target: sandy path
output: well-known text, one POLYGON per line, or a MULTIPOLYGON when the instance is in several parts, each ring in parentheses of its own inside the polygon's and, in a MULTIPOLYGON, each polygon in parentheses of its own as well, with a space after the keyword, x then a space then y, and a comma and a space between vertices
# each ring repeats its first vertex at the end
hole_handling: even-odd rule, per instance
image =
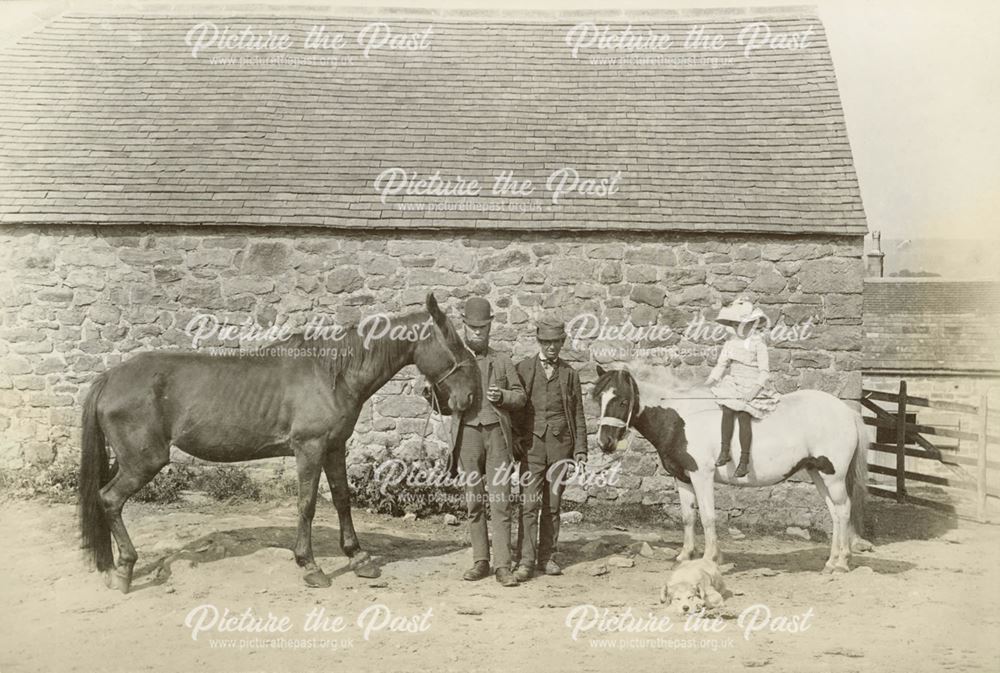
POLYGON ((822 576, 816 572, 826 558, 826 544, 765 536, 723 541, 727 561, 737 564, 725 579, 732 592, 720 633, 686 632, 680 619, 665 633, 582 632, 574 641, 566 616, 580 604, 590 604, 610 617, 628 612, 638 618, 667 615, 658 602, 658 589, 671 565, 668 560, 635 557, 635 565, 592 577, 590 560, 605 557, 641 540, 665 548, 680 546, 677 530, 613 530, 584 525, 565 528, 565 554, 573 563, 562 578, 540 578, 515 589, 503 589, 491 580, 468 584, 458 579, 470 559, 461 527, 446 527, 437 520, 409 522, 359 513, 355 520, 362 540, 384 566, 380 580, 364 580, 343 572, 332 506, 322 505, 317 515, 316 552, 323 567, 336 576, 330 590, 305 589, 289 550, 294 536, 294 510, 287 505, 155 507, 129 504, 126 516, 144 568, 128 597, 106 590, 96 574, 85 571, 76 550, 73 506, 9 501, 0 506, 3 569, 0 671, 177 671, 246 672, 337 671, 618 671, 715 671, 764 666, 768 671, 1000 670, 998 527, 943 521, 924 510, 880 504, 877 524, 883 535, 875 553, 856 557, 856 569, 848 575, 822 576), (201 632, 195 642, 184 618, 202 604, 206 621, 214 610, 288 618, 290 629, 283 633, 201 632), (763 603, 773 619, 809 616, 800 633, 757 631, 745 639, 737 617, 750 606, 763 603), (345 621, 340 632, 307 632, 306 617, 317 608, 331 621, 339 615, 345 621), (368 639, 356 620, 364 613, 372 621, 368 639), (387 610, 393 626, 422 632, 392 631, 379 604, 387 610))

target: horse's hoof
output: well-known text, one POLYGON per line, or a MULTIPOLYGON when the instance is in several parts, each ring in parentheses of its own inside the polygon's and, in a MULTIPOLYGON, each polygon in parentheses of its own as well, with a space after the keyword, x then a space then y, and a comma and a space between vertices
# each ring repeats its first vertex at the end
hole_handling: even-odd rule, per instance
POLYGON ((355 575, 362 578, 377 578, 381 576, 381 571, 373 562, 354 568, 355 575))
POLYGON ((675 560, 678 562, 682 562, 691 560, 692 555, 692 551, 681 551, 677 556, 675 560))
POLYGON ((320 569, 316 568, 305 573, 304 580, 307 586, 314 588, 327 588, 331 586, 331 581, 327 575, 320 569))
POLYGON ((350 561, 350 568, 358 577, 365 578, 376 578, 381 575, 381 571, 374 563, 370 555, 364 551, 360 551, 353 556, 350 561))
POLYGON ((828 562, 824 566, 821 573, 825 575, 833 574, 835 566, 828 562))
POLYGON ((123 594, 128 594, 130 589, 131 582, 130 578, 124 576, 116 571, 109 571, 105 573, 105 583, 108 588, 119 591, 123 594))
POLYGON ((835 565, 833 568, 833 573, 837 574, 850 573, 850 568, 846 565, 835 565))

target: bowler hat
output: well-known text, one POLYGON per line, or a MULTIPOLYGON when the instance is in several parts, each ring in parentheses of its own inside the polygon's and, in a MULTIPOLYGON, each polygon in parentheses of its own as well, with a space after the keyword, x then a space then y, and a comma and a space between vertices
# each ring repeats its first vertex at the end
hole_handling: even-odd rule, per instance
POLYGON ((472 297, 467 300, 464 308, 463 319, 466 324, 473 327, 478 327, 487 325, 492 321, 493 317, 490 302, 484 298, 478 297, 472 297))
POLYGON ((551 340, 564 339, 566 336, 564 322, 550 317, 540 319, 536 327, 536 335, 539 340, 551 340))

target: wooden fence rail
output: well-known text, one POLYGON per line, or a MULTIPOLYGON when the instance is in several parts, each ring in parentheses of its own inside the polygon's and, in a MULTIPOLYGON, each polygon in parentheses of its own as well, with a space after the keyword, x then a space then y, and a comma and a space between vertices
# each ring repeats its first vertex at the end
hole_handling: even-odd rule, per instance
POLYGON ((869 390, 862 390, 861 405, 876 415, 863 417, 867 425, 893 430, 893 442, 874 442, 870 447, 871 451, 896 455, 895 467, 869 463, 869 472, 895 477, 895 491, 873 486, 868 489, 872 494, 896 498, 898 502, 908 501, 940 507, 941 503, 914 497, 907 493, 906 480, 951 488, 975 491, 977 520, 986 521, 987 497, 1000 498, 1000 490, 990 487, 989 470, 1000 470, 1000 461, 989 460, 987 453, 989 444, 1000 444, 1000 437, 988 434, 988 394, 983 394, 980 406, 942 401, 908 395, 906 381, 901 379, 897 393, 869 390), (977 420, 978 432, 970 432, 907 421, 907 413, 913 413, 910 407, 922 407, 975 416, 977 420), (963 466, 975 469, 965 478, 949 478, 906 469, 906 457, 935 461, 960 471, 963 466), (977 453, 975 458, 959 455, 957 447, 939 446, 923 435, 972 441, 976 443, 977 453), (892 403, 896 407, 891 411, 877 405, 878 401, 892 403))

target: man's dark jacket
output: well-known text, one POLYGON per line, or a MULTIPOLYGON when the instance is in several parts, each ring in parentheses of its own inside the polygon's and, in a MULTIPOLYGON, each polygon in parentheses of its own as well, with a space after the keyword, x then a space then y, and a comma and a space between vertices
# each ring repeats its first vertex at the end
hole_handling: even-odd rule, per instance
MULTIPOLYGON (((556 375, 559 381, 564 413, 573 449, 573 458, 587 454, 587 433, 580 380, 577 371, 560 358, 556 364, 556 375)), ((533 442, 534 412, 531 402, 534 380, 544 380, 546 375, 540 359, 537 354, 520 361, 515 367, 524 386, 526 402, 520 410, 510 413, 519 456, 526 456, 533 442)))

